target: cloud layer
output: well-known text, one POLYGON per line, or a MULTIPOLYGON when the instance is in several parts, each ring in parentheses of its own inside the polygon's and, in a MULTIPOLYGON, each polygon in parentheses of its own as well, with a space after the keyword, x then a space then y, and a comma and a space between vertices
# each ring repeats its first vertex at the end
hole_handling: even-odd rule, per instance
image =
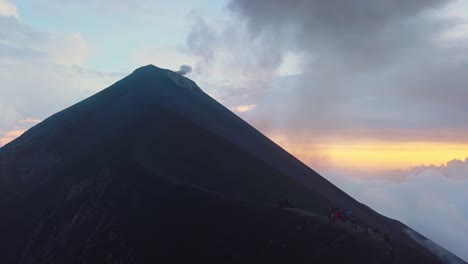
POLYGON ((213 94, 229 105, 256 104, 257 108, 245 117, 264 132, 272 132, 276 130, 289 130, 301 138, 310 135, 327 134, 331 131, 345 137, 406 141, 468 141, 468 136, 464 132, 468 127, 468 108, 464 102, 468 96, 466 68, 468 64, 468 32, 460 31, 468 23, 447 11, 454 1, 441 0, 419 1, 401 1, 365 0, 349 3, 341 1, 297 0, 292 1, 232 0, 228 6, 234 16, 229 17, 220 25, 201 18, 196 18, 187 40, 187 50, 198 57, 204 69, 224 75, 228 79, 236 75, 238 81, 233 84, 216 85, 208 83, 207 87, 219 87, 213 94), (299 57, 300 73, 294 76, 281 76, 280 70, 285 63, 289 53, 299 57))
POLYGON ((385 179, 360 179, 329 172, 323 173, 329 180, 358 200, 366 204, 378 212, 401 221, 425 236, 467 261, 468 261, 468 253, 465 249, 468 242, 468 208, 466 190, 468 190, 468 180, 464 175, 468 174, 467 167, 456 172, 460 176, 449 178, 434 170, 428 170, 422 171, 418 174, 407 174, 402 181, 392 181, 385 179))
POLYGON ((404 170, 395 171, 388 174, 389 176, 393 174, 402 176, 407 175, 418 175, 426 173, 429 171, 431 171, 452 179, 464 179, 468 180, 468 158, 464 159, 466 160, 454 159, 445 164, 424 166, 426 165, 417 166, 404 170))

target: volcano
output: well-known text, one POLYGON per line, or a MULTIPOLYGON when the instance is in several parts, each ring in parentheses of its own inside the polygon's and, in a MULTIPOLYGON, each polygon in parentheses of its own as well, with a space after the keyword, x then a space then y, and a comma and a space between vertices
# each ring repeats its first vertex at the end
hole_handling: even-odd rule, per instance
POLYGON ((50 117, 0 149, 0 263, 7 263, 294 263, 427 263, 464 262, 399 222, 381 215, 346 194, 203 92, 196 83, 174 72, 149 65, 138 69, 128 76, 89 98, 50 117), (329 221, 329 208, 341 208, 353 211, 357 224, 329 221), (278 201, 282 196, 294 201, 294 208, 279 208, 278 201))

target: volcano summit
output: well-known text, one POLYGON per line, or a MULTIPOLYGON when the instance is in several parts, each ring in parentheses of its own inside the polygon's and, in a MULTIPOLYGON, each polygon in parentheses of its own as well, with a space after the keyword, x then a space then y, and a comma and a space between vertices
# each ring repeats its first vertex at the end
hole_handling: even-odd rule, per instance
POLYGON ((132 74, 93 96, 50 117, 0 149, 0 263, 188 263, 425 263, 464 262, 399 222, 381 215, 350 197, 206 94, 192 81, 174 72, 150 65, 135 70, 132 74), (342 222, 329 222, 329 207, 352 210, 358 227, 342 222), (294 208, 279 208, 277 202, 282 196, 294 201, 294 208))

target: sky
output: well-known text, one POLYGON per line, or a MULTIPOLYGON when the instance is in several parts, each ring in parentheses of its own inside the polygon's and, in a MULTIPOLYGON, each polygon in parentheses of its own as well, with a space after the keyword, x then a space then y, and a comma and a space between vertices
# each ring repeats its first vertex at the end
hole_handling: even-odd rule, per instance
POLYGON ((397 218, 468 260, 468 254, 459 246, 468 243, 468 207, 462 202, 468 198, 461 188, 468 187, 468 76, 468 0, 365 0, 351 1, 329 0, 230 0, 220 1, 198 0, 173 1, 153 0, 0 0, 0 147, 50 115, 99 91, 132 72, 135 68, 149 64, 174 70, 184 70, 203 90, 337 185, 378 211, 397 218), (416 218, 414 212, 441 217, 426 222, 416 218), (446 223, 446 230, 437 226, 439 220, 446 223))

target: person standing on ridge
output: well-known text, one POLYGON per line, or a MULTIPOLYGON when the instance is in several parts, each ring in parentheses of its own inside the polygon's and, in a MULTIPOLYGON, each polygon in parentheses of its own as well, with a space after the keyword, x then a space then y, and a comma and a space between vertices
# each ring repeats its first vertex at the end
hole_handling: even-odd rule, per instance
POLYGON ((337 209, 334 213, 333 217, 333 221, 335 221, 339 219, 340 215, 339 211, 337 209))

